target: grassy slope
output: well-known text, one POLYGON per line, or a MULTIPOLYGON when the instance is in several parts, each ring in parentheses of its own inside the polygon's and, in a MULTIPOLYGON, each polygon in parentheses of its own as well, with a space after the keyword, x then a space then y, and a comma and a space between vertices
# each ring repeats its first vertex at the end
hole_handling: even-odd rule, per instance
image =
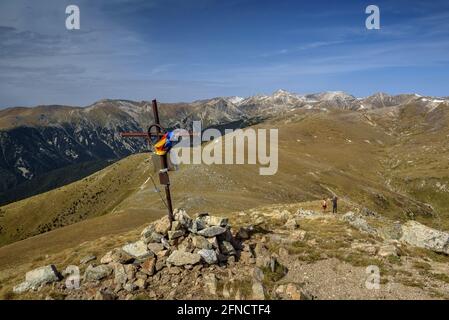
POLYGON ((74 182, 88 176, 102 169, 111 164, 115 160, 93 160, 95 161, 84 162, 79 164, 75 164, 54 170, 40 176, 36 176, 31 180, 21 183, 12 190, 7 190, 3 192, 0 192, 0 206, 28 198, 35 195, 43 193, 74 182))
POLYGON ((406 213, 411 218, 415 218, 426 224, 443 229, 449 230, 449 145, 449 111, 447 105, 442 104, 431 112, 424 112, 412 105, 407 106, 399 111, 396 116, 398 120, 394 123, 383 122, 384 125, 388 125, 392 128, 395 135, 395 143, 386 149, 386 159, 383 172, 391 182, 391 186, 396 190, 417 200, 432 205, 434 215, 426 214, 424 207, 422 214, 415 214, 421 210, 406 213))
POLYGON ((145 179, 145 173, 151 170, 151 162, 145 161, 147 154, 133 156, 123 161, 117 162, 90 176, 69 185, 1 207, 2 217, 0 221, 2 228, 0 235, 0 244, 5 244, 84 220, 88 218, 100 216, 111 211, 119 203, 133 192, 145 179))

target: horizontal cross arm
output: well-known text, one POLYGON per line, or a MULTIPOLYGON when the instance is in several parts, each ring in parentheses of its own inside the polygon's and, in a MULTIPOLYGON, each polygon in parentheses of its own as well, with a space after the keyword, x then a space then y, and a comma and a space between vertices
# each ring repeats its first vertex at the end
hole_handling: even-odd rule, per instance
MULTIPOLYGON (((135 137, 148 138, 149 136, 147 132, 122 132, 119 134, 123 137, 135 137)), ((189 133, 181 133, 177 135, 179 136, 199 136, 199 133, 187 132, 189 133)), ((159 133, 151 133, 150 135, 151 137, 156 136, 162 137, 165 133, 161 132, 159 133)))
POLYGON ((148 133, 144 132, 122 132, 119 134, 123 137, 137 137, 148 138, 148 133))

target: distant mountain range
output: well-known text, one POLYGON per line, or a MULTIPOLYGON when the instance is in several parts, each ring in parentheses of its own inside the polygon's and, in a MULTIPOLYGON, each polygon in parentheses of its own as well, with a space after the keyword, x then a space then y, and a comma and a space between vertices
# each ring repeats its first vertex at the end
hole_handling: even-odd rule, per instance
MULTIPOLYGON (((73 107, 56 105, 29 107, 16 107, 0 110, 0 146, 2 153, 0 160, 0 204, 9 202, 51 189, 84 176, 113 161, 146 148, 145 141, 138 139, 123 139, 119 133, 123 131, 143 131, 153 122, 151 102, 145 101, 138 102, 125 100, 102 100, 86 107, 73 107)), ((284 114, 295 109, 326 111, 332 109, 360 111, 413 104, 424 110, 432 110, 442 103, 449 104, 449 98, 426 97, 415 94, 389 95, 381 92, 365 98, 357 98, 341 91, 301 95, 283 90, 279 90, 270 95, 258 95, 245 98, 239 97, 222 97, 185 103, 160 104, 160 115, 163 125, 168 128, 188 128, 194 120, 202 120, 203 128, 212 127, 242 127, 284 114)))

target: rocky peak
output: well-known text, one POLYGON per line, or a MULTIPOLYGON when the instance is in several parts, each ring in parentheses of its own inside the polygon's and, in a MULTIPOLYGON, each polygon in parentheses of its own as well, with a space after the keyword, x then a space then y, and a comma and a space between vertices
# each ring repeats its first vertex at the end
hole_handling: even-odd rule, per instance
POLYGON ((278 97, 281 96, 292 96, 296 94, 294 94, 289 92, 289 91, 283 89, 280 89, 276 90, 276 91, 272 93, 272 96, 278 97))
POLYGON ((226 100, 233 104, 238 106, 239 105, 243 102, 245 98, 237 96, 233 96, 231 97, 227 97, 226 100))
POLYGON ((342 91, 328 91, 324 92, 307 95, 306 97, 310 98, 314 98, 315 100, 322 101, 343 100, 354 100, 355 98, 354 96, 349 94, 342 91))
POLYGON ((390 95, 386 93, 378 92, 368 97, 361 99, 362 103, 365 107, 365 108, 374 109, 389 107, 396 106, 408 103, 419 98, 415 95, 409 94, 394 95, 390 95))

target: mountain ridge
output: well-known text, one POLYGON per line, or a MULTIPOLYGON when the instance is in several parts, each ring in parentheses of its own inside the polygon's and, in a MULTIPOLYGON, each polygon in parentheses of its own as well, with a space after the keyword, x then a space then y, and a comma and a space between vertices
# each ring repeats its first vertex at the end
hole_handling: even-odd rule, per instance
MULTIPOLYGON (((142 139, 123 139, 118 132, 125 131, 145 131, 148 125, 153 122, 151 103, 147 101, 138 102, 125 99, 102 99, 86 107, 58 105, 42 105, 34 107, 16 107, 0 110, 0 147, 3 157, 0 157, 0 172, 4 178, 0 185, 0 204, 11 198, 16 187, 25 184, 36 177, 44 178, 52 171, 84 162, 105 161, 116 160, 136 152, 146 150, 146 142, 142 139)), ((204 129, 209 127, 228 128, 241 128, 258 122, 287 114, 293 110, 309 110, 326 111, 332 109, 360 111, 383 109, 414 104, 423 112, 428 112, 437 108, 440 104, 447 105, 449 100, 437 97, 427 97, 415 94, 388 95, 384 93, 377 93, 364 98, 358 98, 341 91, 333 91, 310 94, 297 94, 281 89, 269 95, 257 95, 249 97, 219 97, 186 103, 160 103, 160 115, 164 128, 189 128, 194 120, 201 121, 204 129)), ((18 198, 22 198, 33 194, 25 193, 18 198)))

